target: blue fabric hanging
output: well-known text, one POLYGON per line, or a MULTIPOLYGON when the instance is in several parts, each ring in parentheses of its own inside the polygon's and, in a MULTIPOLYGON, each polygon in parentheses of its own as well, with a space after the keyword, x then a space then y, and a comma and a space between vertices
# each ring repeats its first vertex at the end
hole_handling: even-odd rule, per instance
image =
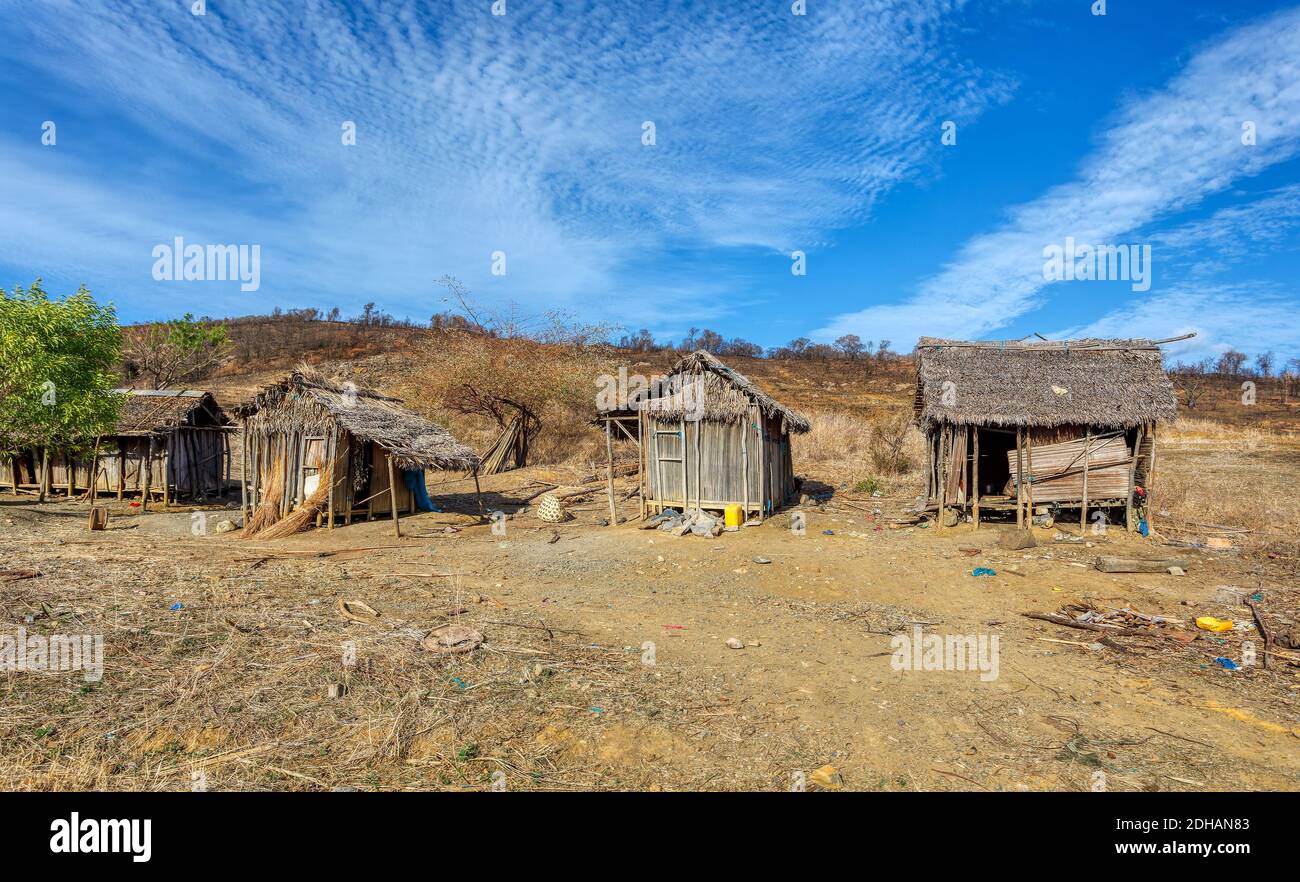
POLYGON ((412 494, 415 506, 420 512, 439 512, 443 511, 432 500, 428 494, 423 470, 403 470, 403 481, 412 494))

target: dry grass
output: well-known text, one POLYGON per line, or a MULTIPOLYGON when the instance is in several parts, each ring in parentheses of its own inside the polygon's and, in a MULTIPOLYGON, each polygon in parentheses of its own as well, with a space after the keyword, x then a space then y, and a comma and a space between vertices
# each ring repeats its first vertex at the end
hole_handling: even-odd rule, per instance
MULTIPOLYGON (((497 772, 511 791, 671 787, 669 772, 639 759, 653 733, 677 724, 702 700, 698 683, 678 682, 672 670, 652 675, 635 652, 598 644, 566 622, 528 617, 484 593, 491 588, 440 577, 419 546, 409 548, 408 562, 396 565, 393 552, 321 558, 284 552, 284 545, 138 536, 119 527, 86 541, 83 508, 73 518, 11 509, 0 513, 0 550, 8 561, 41 570, 41 578, 0 585, 0 616, 13 623, 31 616, 28 633, 104 634, 105 672, 101 683, 85 682, 80 673, 0 675, 0 790, 187 790, 200 779, 209 789, 316 790, 347 786, 365 789, 489 789, 497 772), (471 654, 443 656, 426 652, 419 643, 430 629, 452 619, 479 629, 487 641, 471 654), (339 599, 363 600, 379 610, 379 625, 347 621, 335 609, 339 599), (345 683, 344 695, 331 699, 328 687, 345 683)), ((705 762, 683 787, 767 786, 767 781, 705 762)))
POLYGON ((840 482, 862 490, 907 491, 917 482, 924 463, 924 439, 904 412, 895 409, 874 420, 841 411, 818 411, 807 414, 813 426, 810 432, 793 437, 793 456, 797 473, 840 482))
POLYGON ((1259 428, 1231 426, 1204 419, 1184 419, 1162 430, 1158 438, 1158 457, 1154 495, 1158 525, 1172 526, 1179 537, 1195 540, 1215 533, 1212 524, 1240 530, 1231 537, 1236 544, 1260 544, 1277 548, 1293 547, 1300 532, 1300 500, 1293 491, 1300 481, 1300 453, 1293 438, 1259 428))

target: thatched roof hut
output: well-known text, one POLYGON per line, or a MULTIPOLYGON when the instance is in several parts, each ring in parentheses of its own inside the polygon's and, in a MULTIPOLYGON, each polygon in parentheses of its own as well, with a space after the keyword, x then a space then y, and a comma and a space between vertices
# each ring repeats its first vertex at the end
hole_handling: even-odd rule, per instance
POLYGON ((479 459, 474 451, 453 437, 449 431, 402 406, 402 400, 350 382, 331 378, 308 368, 299 368, 284 380, 261 389, 248 401, 235 408, 235 412, 255 434, 290 431, 323 434, 331 427, 337 425, 359 439, 376 443, 392 456, 395 464, 404 469, 474 470, 479 459))
MULTIPOLYGON (((749 379, 708 352, 698 351, 682 356, 666 374, 615 395, 601 394, 596 422, 605 424, 609 454, 615 430, 636 443, 640 452, 639 467, 643 515, 669 508, 722 509, 732 504, 761 517, 781 506, 798 489, 791 462, 790 435, 807 432, 811 425, 804 416, 770 396, 749 379)), ((611 523, 615 520, 611 493, 611 523)))
POLYGON ((1159 341, 1136 339, 980 342, 926 338, 918 340, 914 415, 928 442, 927 506, 969 511, 977 525, 981 509, 1015 508, 1019 523, 1035 505, 1078 506, 1082 522, 1091 503, 1096 509, 1122 505, 1132 525, 1135 493, 1140 510, 1149 500, 1155 460, 1155 425, 1176 418, 1177 408, 1173 387, 1163 368, 1159 341))
MULTIPOLYGON (((46 489, 64 489, 70 496, 94 486, 96 493, 116 493, 118 499, 139 494, 145 503, 157 496, 165 502, 225 495, 225 483, 230 477, 231 455, 228 437, 232 421, 209 391, 182 389, 135 390, 123 388, 114 391, 124 395, 114 433, 99 439, 98 454, 79 457, 50 454, 46 489)), ((23 450, 9 462, 0 462, 0 480, 15 489, 40 489, 40 452, 23 450)))
POLYGON ((476 471, 480 458, 444 428, 405 408, 400 399, 302 367, 281 381, 265 387, 234 410, 243 425, 245 441, 245 508, 254 509, 266 505, 276 510, 263 518, 273 523, 297 510, 309 510, 332 528, 337 513, 349 524, 354 515, 391 514, 396 524, 397 513, 428 505, 423 482, 424 469, 476 471))
POLYGON ((921 425, 947 422, 959 425, 1032 426, 1090 425, 1131 428, 1145 423, 1172 420, 1177 414, 1172 383, 1164 371, 1160 349, 1147 340, 1085 340, 1030 344, 977 344, 924 337, 917 344, 917 386, 914 412, 921 425))

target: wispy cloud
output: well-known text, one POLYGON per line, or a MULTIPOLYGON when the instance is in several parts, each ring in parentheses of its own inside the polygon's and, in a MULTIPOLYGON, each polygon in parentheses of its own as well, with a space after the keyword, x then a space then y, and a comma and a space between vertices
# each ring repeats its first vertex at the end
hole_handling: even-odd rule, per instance
MULTIPOLYGON (((0 261, 11 266, 72 266, 141 303, 158 291, 147 275, 151 245, 176 234, 263 245, 263 288, 254 304, 229 291, 211 300, 213 311, 264 308, 269 297, 284 303, 360 300, 378 292, 391 309, 423 315, 437 308, 432 280, 447 271, 459 275, 484 296, 618 312, 611 295, 630 286, 626 265, 675 244, 791 249, 868 217, 881 197, 934 162, 939 105, 945 118, 966 122, 1009 94, 1010 82, 961 61, 946 40, 947 19, 964 5, 958 0, 902 0, 892 3, 818 2, 801 18, 785 4, 510 2, 506 16, 492 16, 489 3, 438 3, 436 15, 387 2, 209 3, 206 17, 190 16, 187 3, 54 1, 37 5, 0 0, 10 44, 23 44, 57 122, 71 116, 54 151, 0 140, 14 201, 47 204, 40 229, 27 231, 20 215, 0 216, 0 261), (504 279, 488 274, 493 251, 508 255, 504 279), (357 146, 340 144, 340 125, 356 122, 357 146), (642 145, 644 122, 655 124, 655 146, 642 145), (104 210, 88 225, 82 199, 104 210), (69 198, 45 200, 52 187, 69 198)), ((685 294, 666 308, 690 310, 693 298, 685 294)), ((699 279, 699 291, 715 291, 718 279, 699 279)))
MULTIPOLYGON (((1075 178, 1012 210, 1004 226, 968 241, 951 262, 904 300, 842 315, 817 332, 823 339, 849 332, 908 341, 923 333, 947 336, 986 336, 1042 305, 1048 294, 1060 294, 1063 287, 1048 288, 1043 276, 1043 248, 1072 237, 1078 242, 1105 244, 1132 237, 1244 179, 1295 156, 1300 145, 1300 10, 1290 10, 1242 27, 1194 53, 1182 72, 1158 91, 1126 102, 1103 132, 1075 178), (1242 124, 1250 121, 1256 127, 1257 144, 1244 145, 1242 124)), ((1149 325, 1156 315, 1152 301, 1099 323, 1123 333, 1118 317, 1124 313, 1149 325)), ((1155 295, 1168 309, 1187 293, 1174 289, 1155 295)), ((1187 314, 1181 306, 1165 317, 1187 314)), ((1162 267, 1156 254, 1157 283, 1162 267)))

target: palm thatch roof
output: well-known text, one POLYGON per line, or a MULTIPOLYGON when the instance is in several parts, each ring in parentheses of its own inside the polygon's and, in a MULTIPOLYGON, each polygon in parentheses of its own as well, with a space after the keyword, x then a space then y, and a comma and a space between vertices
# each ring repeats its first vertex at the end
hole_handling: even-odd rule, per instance
POLYGON ((404 469, 436 468, 450 470, 472 470, 478 466, 479 458, 472 450, 453 437, 449 431, 402 406, 401 400, 349 382, 327 377, 307 367, 300 367, 284 380, 265 387, 235 410, 252 434, 269 434, 297 431, 325 436, 335 426, 340 426, 358 438, 376 443, 392 454, 394 463, 404 469))
POLYGON ((947 340, 924 337, 917 342, 917 385, 913 413, 922 427, 943 422, 998 426, 1033 426, 1086 425, 1128 428, 1145 422, 1175 419, 1177 408, 1173 387, 1162 366, 1162 354, 1157 344, 1145 339, 1096 339, 1026 343, 1021 341, 998 343, 947 340))
POLYGON ((197 390, 144 390, 120 389, 115 391, 126 395, 121 408, 116 426, 116 435, 144 437, 165 433, 184 426, 207 425, 224 426, 232 422, 211 393, 197 390))
MULTIPOLYGON (((646 409, 662 420, 701 419, 718 422, 738 423, 747 419, 749 404, 756 404, 767 418, 781 418, 783 431, 796 434, 808 432, 811 424, 804 416, 775 400, 746 377, 706 351, 700 350, 684 356, 669 370, 664 383, 650 390, 646 401, 634 404, 633 409, 646 409)), ((603 411, 602 415, 616 415, 615 411, 603 411)))

